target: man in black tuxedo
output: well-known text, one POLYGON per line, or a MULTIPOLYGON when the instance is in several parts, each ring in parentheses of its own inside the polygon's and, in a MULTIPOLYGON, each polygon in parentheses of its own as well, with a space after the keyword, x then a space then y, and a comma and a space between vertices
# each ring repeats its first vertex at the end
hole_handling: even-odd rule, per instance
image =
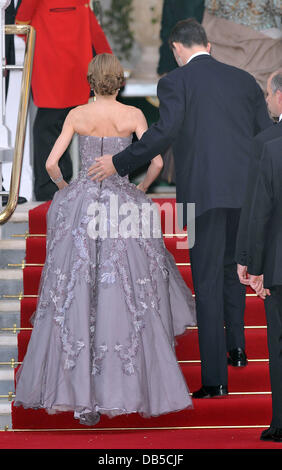
POLYGON ((261 436, 262 440, 282 441, 282 216, 282 134, 281 137, 267 142, 264 146, 251 212, 251 219, 249 225, 249 241, 247 263, 251 286, 265 301, 265 306, 267 322, 267 331, 269 355, 269 366, 272 395, 272 419, 270 427, 262 432, 261 436))
POLYGON ((280 69, 271 74, 267 82, 267 105, 272 116, 279 119, 279 122, 272 125, 257 135, 254 140, 252 157, 250 161, 248 173, 248 178, 244 202, 241 212, 238 232, 237 237, 235 257, 238 264, 238 273, 240 281, 247 286, 249 283, 247 272, 248 232, 251 207, 253 199, 253 194, 257 180, 259 163, 261 158, 264 145, 266 142, 282 136, 282 90, 281 86, 282 78, 282 69, 280 69))
MULTIPOLYGON (((195 203, 196 218, 195 225, 195 244, 190 250, 191 265, 196 299, 198 330, 201 360, 202 388, 192 394, 194 398, 205 398, 226 395, 228 391, 227 350, 232 352, 235 365, 246 365, 244 334, 245 287, 240 284, 234 259, 236 235, 246 178, 248 162, 253 136, 271 124, 263 93, 253 77, 246 72, 219 62, 211 57, 209 44, 203 27, 194 19, 188 19, 177 23, 170 36, 170 43, 179 68, 169 73, 158 82, 160 120, 150 127, 140 140, 115 156, 105 155, 96 159, 97 163, 90 167, 88 174, 99 181, 117 172, 121 177, 128 174, 163 152, 172 144, 175 161, 176 179, 176 199, 178 203, 195 203), (224 323, 226 327, 225 338, 224 323)), ((186 208, 183 215, 183 226, 187 225, 186 208)))

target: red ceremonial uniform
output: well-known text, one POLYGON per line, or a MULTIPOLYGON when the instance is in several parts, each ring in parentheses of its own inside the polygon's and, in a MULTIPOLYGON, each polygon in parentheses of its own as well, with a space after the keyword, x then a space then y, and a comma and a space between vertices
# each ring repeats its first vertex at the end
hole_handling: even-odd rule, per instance
POLYGON ((102 29, 89 5, 89 0, 22 0, 16 16, 16 24, 31 24, 36 29, 36 41, 32 80, 33 99, 36 106, 42 108, 66 108, 88 103, 90 90, 87 80, 87 73, 88 65, 93 56, 92 45, 97 55, 104 52, 113 53, 102 29))

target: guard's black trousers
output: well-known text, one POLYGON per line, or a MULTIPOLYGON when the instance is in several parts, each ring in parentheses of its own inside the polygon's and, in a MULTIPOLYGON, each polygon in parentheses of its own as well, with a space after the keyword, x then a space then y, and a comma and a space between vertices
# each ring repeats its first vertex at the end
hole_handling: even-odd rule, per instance
MULTIPOLYGON (((63 126, 64 121, 68 113, 72 108, 57 109, 53 108, 38 108, 34 123, 33 130, 34 156, 33 169, 34 167, 34 192, 36 200, 41 201, 51 200, 58 189, 58 187, 50 178, 46 170, 45 165, 48 157, 56 140, 60 134, 63 126)), ((73 169, 69 149, 67 149, 59 160, 59 165, 65 181, 68 182, 71 180, 73 173, 73 169)))
POLYGON ((237 273, 237 265, 234 259, 236 238, 240 214, 240 209, 231 209, 220 208, 209 210, 195 219, 195 245, 190 250, 190 255, 192 274, 196 298, 196 304, 202 379, 202 386, 228 385, 227 352, 238 347, 245 349, 244 324, 245 299, 246 287, 240 283, 237 273))
POLYGON ((276 286, 270 289, 271 296, 268 296, 265 300, 265 305, 267 324, 267 335, 269 355, 269 367, 272 395, 272 419, 271 426, 282 429, 282 286, 276 286))

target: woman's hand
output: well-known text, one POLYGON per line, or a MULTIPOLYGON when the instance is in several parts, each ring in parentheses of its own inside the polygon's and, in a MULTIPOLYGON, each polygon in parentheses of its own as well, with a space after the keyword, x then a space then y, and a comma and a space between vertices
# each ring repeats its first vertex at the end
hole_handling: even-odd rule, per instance
POLYGON ((57 184, 57 185, 59 189, 60 190, 69 185, 65 180, 62 180, 61 182, 57 184))
POLYGON ((138 189, 144 192, 145 194, 146 192, 148 189, 148 188, 144 186, 144 181, 143 181, 137 185, 137 189, 138 189))

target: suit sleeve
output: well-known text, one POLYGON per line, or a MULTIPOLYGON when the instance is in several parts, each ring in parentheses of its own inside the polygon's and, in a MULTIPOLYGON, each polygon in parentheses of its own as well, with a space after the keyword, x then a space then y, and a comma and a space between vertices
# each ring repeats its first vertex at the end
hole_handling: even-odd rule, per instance
POLYGON ((16 18, 15 22, 20 25, 25 24, 31 24, 33 15, 34 15, 37 8, 39 4, 38 0, 22 0, 22 1, 18 9, 16 14, 16 18))
POLYGON ((264 148, 262 160, 260 166, 259 174, 252 206, 249 234, 248 270, 249 274, 258 275, 263 274, 265 250, 267 237, 268 226, 270 221, 274 203, 273 178, 272 159, 268 152, 267 144, 264 148))
POLYGON ((90 13, 90 28, 92 44, 95 50, 96 54, 105 53, 112 53, 112 50, 109 44, 105 34, 98 21, 95 15, 89 7, 90 13))
POLYGON ((248 246, 249 232, 249 224, 252 205, 253 198, 258 176, 258 171, 263 148, 263 142, 257 138, 253 141, 253 150, 250 156, 250 161, 248 171, 248 176, 245 196, 241 211, 239 225, 237 234, 235 255, 235 259, 238 264, 245 266, 247 265, 248 246))
POLYGON ((160 117, 159 121, 151 126, 143 135, 139 141, 132 144, 121 152, 113 156, 113 163, 117 171, 120 176, 125 176, 139 168, 151 160, 156 156, 163 153, 170 146, 180 130, 185 116, 185 91, 182 77, 178 78, 177 84, 168 74, 159 81, 157 93, 160 101, 160 105, 159 109, 160 117))
POLYGON ((256 102, 255 107, 256 105, 255 116, 255 135, 256 135, 265 129, 273 125, 273 123, 269 115, 265 98, 264 94, 261 88, 258 84, 256 84, 257 88, 256 93, 256 102))

